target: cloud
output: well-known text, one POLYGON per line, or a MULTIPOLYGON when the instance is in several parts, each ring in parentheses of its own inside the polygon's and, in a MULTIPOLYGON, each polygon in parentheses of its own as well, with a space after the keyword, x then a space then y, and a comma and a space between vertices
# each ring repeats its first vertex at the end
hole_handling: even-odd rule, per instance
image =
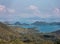
POLYGON ((37 10, 38 8, 38 7, 34 5, 30 5, 28 8, 28 9, 33 10, 37 10))
POLYGON ((52 16, 48 14, 46 14, 40 13, 42 12, 38 9, 40 8, 34 5, 30 5, 29 7, 28 5, 28 9, 32 11, 34 16, 36 16, 42 18, 47 18, 52 16))
POLYGON ((0 5, 0 12, 5 12, 6 8, 4 5, 0 5))
POLYGON ((28 5, 28 9, 35 13, 41 14, 40 13, 39 8, 38 7, 34 5, 30 5, 29 7, 28 5))
POLYGON ((4 12, 7 13, 15 13, 15 9, 13 9, 9 8, 4 5, 0 5, 0 14, 1 12, 4 13, 4 12))
POLYGON ((58 8, 54 8, 53 12, 57 14, 59 14, 60 13, 60 9, 58 8))
POLYGON ((59 18, 60 16, 60 8, 54 8, 53 11, 53 15, 55 18, 59 18))

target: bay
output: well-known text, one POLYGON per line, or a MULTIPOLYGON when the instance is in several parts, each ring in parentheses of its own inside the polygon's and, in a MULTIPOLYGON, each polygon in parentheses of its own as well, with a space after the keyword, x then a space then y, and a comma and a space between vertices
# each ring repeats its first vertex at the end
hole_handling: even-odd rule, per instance
POLYGON ((30 29, 35 28, 37 28, 35 29, 40 31, 38 32, 45 32, 43 33, 47 32, 51 32, 55 31, 60 30, 60 25, 12 25, 10 26, 14 26, 22 28, 32 28, 30 29))

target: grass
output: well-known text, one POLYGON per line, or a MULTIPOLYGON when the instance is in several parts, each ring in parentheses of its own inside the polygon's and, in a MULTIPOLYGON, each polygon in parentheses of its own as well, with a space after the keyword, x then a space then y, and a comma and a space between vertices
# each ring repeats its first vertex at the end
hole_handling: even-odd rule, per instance
POLYGON ((44 37, 43 35, 44 33, 43 34, 39 33, 37 33, 39 32, 34 29, 30 29, 20 28, 14 27, 10 27, 5 24, 0 22, 0 44, 60 44, 60 39, 51 40, 53 39, 51 38, 49 39, 44 37))

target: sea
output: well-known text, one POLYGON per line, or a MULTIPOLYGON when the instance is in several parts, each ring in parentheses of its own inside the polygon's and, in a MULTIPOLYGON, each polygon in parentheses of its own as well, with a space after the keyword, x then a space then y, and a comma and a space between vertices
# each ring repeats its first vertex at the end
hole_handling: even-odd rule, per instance
POLYGON ((48 32, 46 33, 51 32, 55 31, 60 30, 60 25, 16 25, 22 28, 34 28, 40 32, 45 32, 43 33, 48 32))

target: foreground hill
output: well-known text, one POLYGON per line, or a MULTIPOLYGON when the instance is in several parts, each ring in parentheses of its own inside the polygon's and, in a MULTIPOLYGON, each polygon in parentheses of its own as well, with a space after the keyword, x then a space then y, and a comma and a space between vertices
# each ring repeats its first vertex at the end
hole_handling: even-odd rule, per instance
POLYGON ((56 41, 58 39, 53 39, 55 36, 51 34, 52 35, 46 34, 42 33, 44 34, 40 33, 38 33, 38 31, 33 28, 25 29, 25 28, 13 27, 15 26, 11 27, 13 26, 8 26, 5 24, 0 22, 0 44, 56 44, 54 43, 58 44, 59 43, 60 44, 59 42, 60 40, 56 41))
POLYGON ((60 38, 60 30, 58 30, 51 33, 54 34, 59 40, 60 38))
MULTIPOLYGON (((21 28, 16 28, 16 27, 10 27, 3 23, 0 22, 0 44, 26 44, 27 43, 28 44, 28 43, 35 44, 36 40, 39 40, 37 39, 38 36, 35 35, 35 34, 31 34, 30 33, 28 34, 28 33, 21 33, 24 32, 24 31, 21 31, 24 30, 24 29, 21 28), (22 30, 21 30, 22 29, 22 30), (33 41, 33 42, 32 42, 33 41)), ((25 31, 26 32, 27 30, 25 31)), ((31 32, 31 31, 30 31, 31 32)))
POLYGON ((0 22, 0 39, 9 40, 14 39, 20 37, 19 33, 15 32, 8 26, 7 25, 0 22))

